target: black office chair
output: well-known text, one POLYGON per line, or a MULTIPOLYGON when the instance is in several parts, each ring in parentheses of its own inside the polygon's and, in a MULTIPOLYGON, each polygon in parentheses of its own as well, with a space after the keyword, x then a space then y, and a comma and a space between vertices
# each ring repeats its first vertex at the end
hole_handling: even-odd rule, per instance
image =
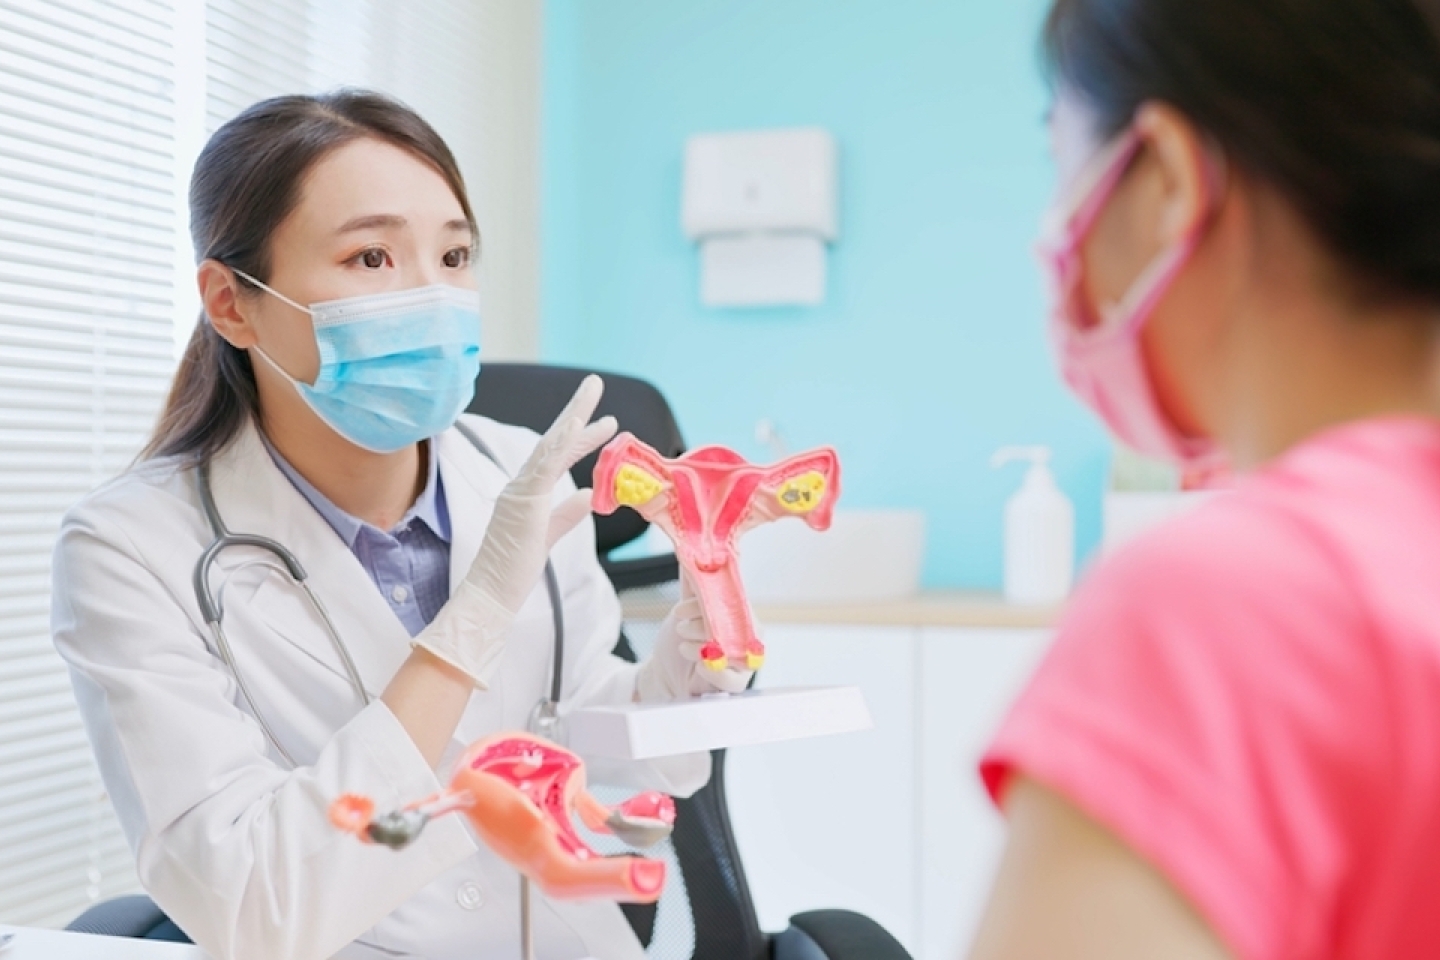
MULTIPOLYGON (((725 750, 713 751, 713 773, 709 783, 690 798, 677 800, 677 822, 671 841, 680 870, 694 931, 693 955, 683 958, 672 955, 665 960, 911 960, 908 953, 890 934, 869 918, 844 910, 810 911, 791 918, 791 927, 776 936, 761 931, 729 818, 725 788, 725 750)), ((491 363, 483 368, 469 411, 538 431, 546 430, 590 370, 543 365, 491 363)), ((684 443, 673 414, 662 394, 647 381, 602 371, 607 386, 596 415, 614 415, 621 426, 668 458, 684 453, 684 443)), ((678 580, 678 565, 673 555, 615 561, 608 555, 644 534, 649 523, 626 507, 610 517, 596 516, 597 552, 618 593, 660 587, 678 580)), ((651 946, 657 915, 657 905, 621 905, 642 943, 651 946)), ((578 486, 591 486, 596 457, 591 455, 570 471, 578 486)), ((630 661, 637 659, 631 637, 623 630, 614 653, 630 661)))
MULTIPOLYGON (((815 910, 795 915, 786 931, 772 935, 761 930, 729 818, 725 788, 725 750, 714 751, 712 779, 692 797, 676 800, 677 821, 669 842, 684 885, 670 884, 659 905, 621 905, 629 923, 655 960, 911 960, 910 955, 888 932, 867 917, 845 910, 815 910), (693 948, 687 938, 683 956, 656 936, 660 910, 688 911, 693 930, 693 948)), ((551 424, 589 370, 541 365, 489 363, 483 368, 469 412, 480 413, 499 421, 542 431, 551 424)), ((606 391, 597 413, 615 415, 621 426, 670 458, 684 452, 683 440, 669 405, 654 386, 635 378, 605 372, 606 391)), ((673 555, 613 561, 608 554, 642 535, 649 524, 627 507, 609 517, 596 517, 597 552, 617 591, 663 588, 678 580, 678 565, 673 555)), ((70 930, 155 939, 187 939, 147 896, 137 895, 95 904, 68 926, 70 930)), ((573 467, 572 475, 579 486, 590 486, 596 457, 592 456, 573 467)), ((614 653, 633 662, 637 653, 623 630, 614 653)))

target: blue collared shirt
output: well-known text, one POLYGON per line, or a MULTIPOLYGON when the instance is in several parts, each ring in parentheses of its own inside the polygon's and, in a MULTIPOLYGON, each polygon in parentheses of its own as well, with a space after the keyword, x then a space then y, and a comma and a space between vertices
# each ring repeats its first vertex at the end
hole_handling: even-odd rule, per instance
POLYGON ((384 531, 341 510, 296 471, 262 435, 262 439, 274 463, 341 538, 357 559, 412 637, 430 623, 449 597, 450 520, 439 472, 434 439, 427 441, 427 481, 417 500, 391 531, 384 531))

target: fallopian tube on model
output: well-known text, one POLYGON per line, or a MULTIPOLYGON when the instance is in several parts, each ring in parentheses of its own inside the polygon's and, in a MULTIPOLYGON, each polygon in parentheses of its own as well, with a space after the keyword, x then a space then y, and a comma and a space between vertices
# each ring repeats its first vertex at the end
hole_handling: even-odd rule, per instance
POLYGON ((676 816, 672 798, 656 792, 643 793, 615 808, 607 807, 586 791, 583 761, 571 752, 538 737, 516 731, 476 741, 461 758, 447 790, 377 818, 371 799, 351 794, 340 797, 329 808, 333 825, 364 840, 400 849, 415 839, 430 819, 454 811, 463 812, 483 842, 554 899, 600 898, 621 902, 651 903, 659 899, 666 877, 665 862, 636 856, 601 856, 583 842, 570 818, 573 812, 592 831, 614 834, 631 846, 650 846, 669 835, 676 816))
POLYGON ((595 469, 593 507, 598 514, 609 514, 623 506, 631 507, 660 528, 674 541, 678 562, 689 577, 699 599, 712 639, 701 648, 701 658, 711 669, 759 669, 766 651, 755 632, 739 571, 736 544, 741 535, 758 524, 796 515, 817 531, 828 529, 840 491, 840 471, 836 452, 827 446, 791 457, 767 468, 753 465, 728 448, 710 445, 669 460, 629 433, 622 433, 602 450, 595 469))

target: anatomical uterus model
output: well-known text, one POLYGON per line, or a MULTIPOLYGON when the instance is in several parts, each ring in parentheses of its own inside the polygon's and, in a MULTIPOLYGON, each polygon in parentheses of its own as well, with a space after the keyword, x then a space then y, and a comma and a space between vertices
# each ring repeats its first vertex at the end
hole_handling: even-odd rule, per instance
POLYGON ((712 639, 701 648, 701 658, 709 668, 719 671, 729 666, 755 671, 764 662, 765 650, 755 631, 740 574, 736 543, 744 533, 763 523, 787 517, 799 517, 816 531, 828 529, 840 491, 840 471, 836 452, 827 446, 793 456, 766 468, 750 464, 732 450, 719 446, 703 447, 669 460, 629 433, 622 433, 602 450, 595 469, 593 507, 598 514, 610 514, 623 505, 631 507, 660 528, 674 541, 677 559, 696 591, 712 639))
POLYGON ((654 902, 659 898, 667 875, 665 862, 633 855, 602 856, 584 843, 571 820, 572 812, 594 832, 614 833, 631 845, 647 846, 668 835, 676 818, 672 798, 656 792, 643 793, 615 808, 607 807, 586 791, 583 762, 573 753, 534 735, 516 732, 500 734, 473 743, 460 759, 447 790, 376 819, 371 799, 348 793, 329 807, 333 825, 364 840, 400 849, 414 840, 430 819, 451 812, 463 812, 483 843, 554 899, 600 898, 620 902, 654 902))

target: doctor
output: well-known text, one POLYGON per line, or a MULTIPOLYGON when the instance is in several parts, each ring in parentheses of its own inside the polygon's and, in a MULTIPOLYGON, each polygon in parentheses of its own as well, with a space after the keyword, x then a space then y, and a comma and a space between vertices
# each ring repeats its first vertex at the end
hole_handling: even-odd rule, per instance
MULTIPOLYGON (((471 260, 477 231, 454 158, 433 129, 405 107, 372 93, 345 92, 323 97, 283 97, 257 104, 217 131, 198 160, 190 192, 203 314, 189 343, 155 434, 136 466, 91 495, 67 515, 55 554, 53 626, 107 787, 148 892, 195 941, 220 960, 516 956, 518 876, 472 837, 459 817, 438 820, 405 852, 361 845, 327 825, 326 804, 344 791, 372 795, 382 810, 435 790, 463 744, 495 731, 523 728, 550 687, 554 630, 551 592, 540 583, 548 555, 567 636, 561 699, 566 706, 677 698, 708 682, 734 690, 746 676, 698 670, 699 611, 685 605, 667 620, 653 657, 638 669, 610 655, 620 627, 619 602, 596 561, 588 491, 574 491, 567 468, 614 434, 612 418, 588 425, 601 389, 592 377, 545 436, 464 415, 478 367, 479 316, 471 260), (287 573, 277 551, 246 543, 225 548, 194 582, 199 557, 222 530, 274 539, 303 567, 318 604, 287 573), (207 592, 220 610, 218 629, 201 612, 207 592)), ((543 957, 642 958, 642 949, 614 904, 538 902, 537 947, 543 957)), ((688 795, 709 777, 706 754, 643 764, 591 764, 592 779, 688 795)))

